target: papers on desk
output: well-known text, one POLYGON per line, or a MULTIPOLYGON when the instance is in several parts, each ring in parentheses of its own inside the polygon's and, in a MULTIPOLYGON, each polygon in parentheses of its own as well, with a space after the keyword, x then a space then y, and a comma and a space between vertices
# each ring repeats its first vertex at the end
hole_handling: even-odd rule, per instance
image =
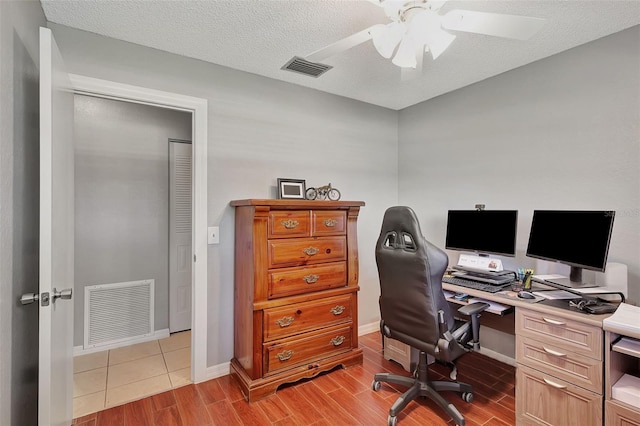
POLYGON ((568 299, 575 299, 581 297, 577 295, 563 290, 549 290, 547 291, 533 291, 533 294, 537 296, 542 298, 551 300, 568 299))
POLYGON ((613 314, 609 317, 603 320, 603 327, 605 330, 640 339, 640 325, 638 325, 640 318, 640 307, 635 306, 624 303, 621 303, 613 314))
POLYGON ((549 280, 566 278, 566 276, 556 274, 552 274, 550 275, 533 275, 532 278, 539 281, 544 281, 549 280))

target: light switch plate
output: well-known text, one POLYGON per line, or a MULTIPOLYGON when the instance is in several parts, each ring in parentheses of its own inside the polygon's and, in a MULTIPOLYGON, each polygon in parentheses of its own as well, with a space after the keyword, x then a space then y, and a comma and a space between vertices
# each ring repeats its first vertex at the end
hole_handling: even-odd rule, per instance
POLYGON ((213 227, 208 227, 208 244, 219 244, 220 241, 219 236, 219 229, 218 225, 213 227))

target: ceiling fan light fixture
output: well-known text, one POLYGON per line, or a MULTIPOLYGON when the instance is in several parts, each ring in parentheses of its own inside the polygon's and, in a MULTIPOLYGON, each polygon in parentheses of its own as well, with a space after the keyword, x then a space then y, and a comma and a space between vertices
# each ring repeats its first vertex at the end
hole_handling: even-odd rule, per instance
POLYGON ((449 46, 455 40, 456 36, 451 34, 444 31, 439 31, 431 40, 428 45, 428 49, 431 53, 434 60, 438 58, 449 46))
POLYGON ((425 9, 415 14, 411 19, 409 26, 409 32, 417 43, 423 44, 427 44, 433 36, 441 31, 441 25, 440 16, 436 13, 430 10, 425 9))
POLYGON ((375 26, 370 32, 374 46, 380 55, 387 59, 391 58, 396 47, 400 42, 406 32, 406 27, 404 23, 398 22, 394 22, 388 25, 375 26))
POLYGON ((411 36, 406 34, 400 43, 396 54, 392 60, 392 63, 400 67, 405 68, 416 68, 417 64, 416 55, 416 45, 411 36))

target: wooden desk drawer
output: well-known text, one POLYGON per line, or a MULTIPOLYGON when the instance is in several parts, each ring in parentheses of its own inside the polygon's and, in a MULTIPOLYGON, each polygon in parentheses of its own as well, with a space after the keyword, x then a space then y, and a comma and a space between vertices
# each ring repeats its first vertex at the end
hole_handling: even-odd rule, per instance
POLYGON ((516 374, 516 413, 518 425, 594 426, 602 426, 602 396, 525 366, 519 365, 516 374))
POLYGON ((351 296, 340 296, 331 298, 321 299, 317 301, 308 302, 290 305, 283 307, 264 310, 264 340, 268 341, 285 337, 311 330, 335 325, 346 322, 350 322, 352 318, 351 296))
POLYGON ((312 211, 312 235, 315 236, 342 235, 346 235, 346 212, 342 211, 312 211))
POLYGON ((582 323, 578 321, 561 318, 553 315, 532 311, 522 308, 517 308, 516 313, 516 335, 528 337, 554 345, 566 350, 587 356, 602 361, 602 345, 603 333, 600 328, 582 323))
POLYGON ((268 228, 268 238, 281 238, 304 237, 310 236, 310 212, 307 210, 303 210, 299 211, 272 211, 269 213, 268 228))
POLYGON ((527 365, 548 374, 585 388, 599 394, 602 394, 603 376, 602 362, 587 356, 576 354, 559 347, 547 343, 543 343, 532 339, 523 337, 518 337, 516 347, 516 358, 518 363, 527 365))
POLYGON ((283 340, 278 343, 264 344, 265 375, 288 369, 303 364, 312 363, 323 358, 343 352, 349 351, 352 347, 351 343, 352 327, 351 325, 343 327, 337 327, 321 333, 311 335, 308 333, 300 337, 283 340))
POLYGON ((269 267, 300 266, 308 264, 321 263, 346 260, 347 244, 345 236, 340 237, 323 237, 303 239, 296 239, 268 240, 269 267))
POLYGON ((616 401, 609 400, 605 402, 605 425, 610 426, 640 426, 640 411, 629 405, 616 401))
POLYGON ((345 286, 347 282, 347 271, 346 262, 336 262, 336 263, 273 270, 269 274, 269 284, 268 295, 269 299, 294 295, 329 289, 332 288, 345 286))

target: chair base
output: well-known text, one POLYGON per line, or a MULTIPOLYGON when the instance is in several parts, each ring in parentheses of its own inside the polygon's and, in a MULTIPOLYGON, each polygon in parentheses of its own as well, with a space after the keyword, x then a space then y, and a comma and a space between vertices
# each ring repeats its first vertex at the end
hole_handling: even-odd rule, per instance
POLYGON ((380 373, 375 375, 372 386, 373 390, 378 390, 381 382, 401 385, 409 388, 405 393, 398 398, 389 410, 389 425, 395 425, 396 421, 396 417, 411 401, 421 397, 428 397, 444 410, 454 421, 459 426, 464 426, 465 422, 464 418, 454 405, 445 400, 438 392, 443 391, 448 391, 461 392, 463 400, 470 403, 473 399, 472 386, 468 384, 460 382, 442 381, 432 381, 428 380, 428 373, 427 354, 424 352, 420 352, 419 361, 416 372, 416 377, 409 377, 388 373, 380 373))

